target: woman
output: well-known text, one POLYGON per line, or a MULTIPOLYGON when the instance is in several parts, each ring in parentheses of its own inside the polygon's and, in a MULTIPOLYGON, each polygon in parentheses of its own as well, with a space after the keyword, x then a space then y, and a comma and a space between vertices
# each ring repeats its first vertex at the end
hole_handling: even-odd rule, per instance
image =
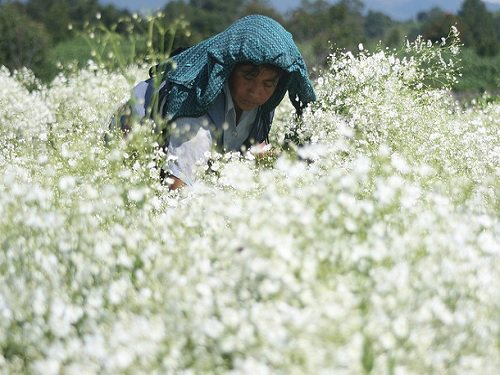
POLYGON ((251 145, 267 143, 274 112, 288 90, 290 98, 299 115, 308 103, 315 100, 315 94, 308 76, 306 65, 290 34, 280 24, 268 17, 254 15, 245 17, 237 21, 224 31, 172 57, 170 61, 162 66, 163 72, 158 90, 154 88, 155 77, 140 83, 134 89, 134 99, 131 105, 133 114, 140 117, 149 116, 156 120, 164 119, 171 125, 165 140, 170 155, 167 170, 172 182, 169 187, 173 189, 194 183, 195 167, 206 160, 213 147, 223 152, 247 150, 251 145))

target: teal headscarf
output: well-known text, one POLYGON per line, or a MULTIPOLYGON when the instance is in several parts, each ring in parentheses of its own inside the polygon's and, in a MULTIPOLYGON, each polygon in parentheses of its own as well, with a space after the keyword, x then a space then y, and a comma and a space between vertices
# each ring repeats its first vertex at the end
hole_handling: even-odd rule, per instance
POLYGON ((160 92, 160 103, 163 103, 162 114, 171 119, 182 117, 197 117, 203 115, 221 91, 233 69, 238 63, 249 62, 256 64, 272 64, 282 69, 286 74, 282 77, 273 95, 261 108, 263 114, 273 112, 288 90, 290 99, 299 113, 309 103, 317 99, 308 76, 306 65, 291 35, 279 23, 268 17, 257 15, 251 15, 238 20, 224 31, 172 57, 172 61, 166 67, 163 78, 166 84, 160 92))

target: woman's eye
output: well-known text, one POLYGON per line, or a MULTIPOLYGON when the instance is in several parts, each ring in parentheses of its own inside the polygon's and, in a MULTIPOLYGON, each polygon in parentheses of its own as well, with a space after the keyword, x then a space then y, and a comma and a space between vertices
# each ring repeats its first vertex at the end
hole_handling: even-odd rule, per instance
POLYGON ((276 88, 277 87, 277 83, 273 82, 265 82, 264 84, 264 88, 268 90, 272 90, 276 88))

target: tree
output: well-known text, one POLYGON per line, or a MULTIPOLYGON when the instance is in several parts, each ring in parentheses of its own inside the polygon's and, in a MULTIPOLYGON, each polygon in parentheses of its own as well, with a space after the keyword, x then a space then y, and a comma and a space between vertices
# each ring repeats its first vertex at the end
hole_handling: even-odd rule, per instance
POLYGON ((324 23, 327 18, 325 15, 328 10, 329 6, 324 0, 313 1, 307 0, 303 0, 301 6, 294 11, 290 20, 288 23, 288 28, 294 36, 301 40, 310 40, 319 34, 324 30, 324 23))
POLYGON ((26 7, 28 15, 34 20, 45 25, 45 26, 50 33, 53 39, 56 43, 68 38, 68 24, 70 24, 69 5, 68 1, 62 0, 31 0, 27 3, 26 7))
POLYGON ((498 43, 500 43, 500 11, 496 11, 493 15, 494 21, 494 25, 496 32, 496 38, 498 43))
POLYGON ((94 19, 97 13, 102 11, 102 7, 99 5, 98 0, 66 0, 69 2, 69 6, 70 18, 73 23, 78 26, 89 20, 94 19))
MULTIPOLYGON (((336 4, 330 6, 325 0, 310 1, 312 0, 306 0, 302 2, 302 6, 294 12, 287 26, 291 33, 298 39, 299 43, 303 44, 307 46, 307 54, 314 55, 314 64, 322 63, 330 53, 330 47, 332 43, 337 48, 341 48, 356 51, 359 43, 364 41, 364 33, 363 28, 364 20, 362 13, 363 3, 358 0, 342 0, 336 4)), ((306 57, 310 61, 312 56, 306 57)))
POLYGON ((394 26, 395 22, 388 16, 383 13, 379 12, 375 12, 370 10, 365 17, 364 22, 364 32, 367 37, 373 39, 383 40, 387 34, 390 29, 394 26))
POLYGON ((331 39, 338 47, 356 51, 359 43, 365 41, 364 34, 364 20, 362 13, 363 3, 358 0, 342 0, 329 8, 328 15, 328 21, 327 25, 330 25, 331 39))
POLYGON ((198 10, 192 14, 196 17, 187 17, 192 23, 194 28, 200 31, 206 37, 211 36, 222 31, 233 22, 240 17, 244 7, 245 0, 228 0, 224 1, 214 0, 191 0, 190 3, 191 7, 198 10))
POLYGON ((192 33, 191 37, 186 41, 190 44, 194 44, 202 40, 222 31, 242 15, 247 0, 230 0, 226 1, 210 0, 191 0, 187 2, 180 0, 175 0, 167 3, 164 9, 167 22, 171 22, 181 17, 185 19, 189 22, 192 33))
POLYGON ((483 2, 479 0, 465 0, 462 4, 461 8, 458 14, 460 19, 459 27, 462 34, 462 38, 464 45, 475 49, 478 54, 484 56, 492 56, 497 54, 499 48, 494 22, 493 16, 486 8, 483 2))
POLYGON ((100 6, 97 0, 29 0, 26 5, 28 15, 34 20, 44 24, 46 28, 56 43, 69 39, 71 35, 68 31, 68 25, 72 24, 75 29, 81 29, 84 23, 88 21, 95 20, 97 13, 101 13, 101 20, 105 25, 109 27, 117 22, 119 18, 129 15, 129 11, 119 10, 110 5, 106 6, 100 6))
POLYGON ((0 65, 4 65, 10 69, 18 69, 24 67, 30 68, 36 73, 41 71, 45 66, 47 52, 51 43, 50 38, 43 24, 32 20, 27 16, 19 6, 7 3, 0 6, 0 65))
POLYGON ((285 24, 285 21, 280 13, 276 9, 271 6, 267 0, 250 0, 245 6, 242 13, 243 16, 253 14, 258 14, 267 16, 277 21, 282 24, 285 24))
POLYGON ((458 20, 457 17, 450 13, 444 11, 437 7, 433 7, 430 11, 426 12, 420 12, 416 18, 422 23, 420 33, 424 38, 431 41, 436 42, 440 41, 442 37, 446 37, 450 30, 451 26, 457 24, 458 20))

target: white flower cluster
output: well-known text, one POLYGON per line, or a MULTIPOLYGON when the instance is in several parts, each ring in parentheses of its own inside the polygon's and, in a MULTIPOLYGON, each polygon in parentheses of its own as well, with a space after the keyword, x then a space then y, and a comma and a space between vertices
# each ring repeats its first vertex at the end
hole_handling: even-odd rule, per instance
POLYGON ((45 93, 44 89, 35 90, 30 92, 26 86, 32 84, 32 75, 25 71, 19 74, 19 79, 17 79, 10 74, 7 68, 0 66, 0 109, 0 137, 11 142, 19 142, 23 144, 40 141, 45 142, 48 136, 49 127, 54 121, 53 114, 46 103, 45 93))
MULTIPOLYGON (((9 374, 353 374, 497 373, 500 366, 498 339, 500 332, 500 204, 499 133, 500 105, 492 103, 463 109, 454 103, 445 91, 417 89, 413 62, 404 62, 387 53, 333 59, 331 69, 321 74, 317 84, 318 102, 304 114, 297 136, 305 144, 279 156, 272 167, 263 167, 257 160, 229 155, 214 157, 210 172, 191 188, 172 194, 159 181, 154 152, 154 137, 146 126, 133 131, 129 137, 105 144, 101 135, 115 106, 128 91, 125 78, 102 71, 85 70, 29 92, 5 70, 1 71, 0 133, 17 135, 0 139, 0 369, 9 374), (28 145, 32 138, 45 132, 48 136, 28 145)), ((278 109, 271 139, 277 145, 290 125, 290 106, 278 109)))

